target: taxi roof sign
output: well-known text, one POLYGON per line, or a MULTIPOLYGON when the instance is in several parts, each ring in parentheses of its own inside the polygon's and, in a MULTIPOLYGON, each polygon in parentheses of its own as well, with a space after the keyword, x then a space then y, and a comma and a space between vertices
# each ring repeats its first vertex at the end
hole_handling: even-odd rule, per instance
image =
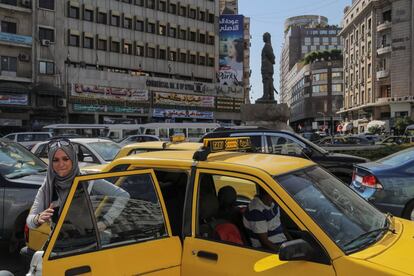
POLYGON ((199 150, 194 153, 193 159, 199 161, 203 161, 207 159, 208 154, 226 151, 243 151, 251 149, 251 142, 250 137, 238 137, 236 138, 220 138, 204 139, 203 144, 203 149, 199 150))

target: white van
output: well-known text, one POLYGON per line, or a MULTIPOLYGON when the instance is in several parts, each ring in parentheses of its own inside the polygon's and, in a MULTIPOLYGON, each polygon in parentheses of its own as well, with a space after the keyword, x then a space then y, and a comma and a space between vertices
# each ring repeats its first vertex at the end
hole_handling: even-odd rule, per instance
POLYGON ((2 137, 4 138, 12 141, 17 142, 29 149, 30 149, 36 144, 40 142, 46 141, 52 137, 52 133, 48 132, 20 132, 16 133, 11 133, 2 137))

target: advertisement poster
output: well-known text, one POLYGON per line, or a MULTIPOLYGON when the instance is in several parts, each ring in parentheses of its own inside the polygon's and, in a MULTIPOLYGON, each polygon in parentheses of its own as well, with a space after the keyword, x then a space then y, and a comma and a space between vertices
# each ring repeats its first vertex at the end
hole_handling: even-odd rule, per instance
POLYGON ((215 96, 204 96, 192 95, 172 93, 154 92, 154 104, 174 105, 189 106, 206 107, 210 107, 214 108, 215 104, 215 96))
POLYGON ((243 15, 221 15, 219 21, 219 36, 220 40, 219 49, 220 65, 219 72, 219 77, 221 85, 238 86, 242 86, 243 78, 243 67, 244 45, 244 41, 243 15))

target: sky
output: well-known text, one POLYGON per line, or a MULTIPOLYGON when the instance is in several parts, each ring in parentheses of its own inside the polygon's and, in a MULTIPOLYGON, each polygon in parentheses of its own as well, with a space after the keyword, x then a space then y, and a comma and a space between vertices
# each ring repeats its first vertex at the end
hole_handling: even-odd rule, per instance
MULTIPOLYGON (((262 82, 260 69, 261 65, 261 51, 264 44, 262 38, 263 32, 269 32, 272 37, 272 45, 276 59, 276 63, 274 67, 274 86, 279 92, 279 64, 284 35, 284 22, 288 17, 313 14, 327 17, 330 25, 340 25, 343 15, 343 11, 346 6, 351 4, 353 0, 239 0, 239 13, 251 18, 250 35, 251 33, 250 63, 252 74, 250 80, 252 87, 250 94, 252 104, 258 98, 262 97, 262 82)), ((278 100, 278 94, 275 99, 278 100)))

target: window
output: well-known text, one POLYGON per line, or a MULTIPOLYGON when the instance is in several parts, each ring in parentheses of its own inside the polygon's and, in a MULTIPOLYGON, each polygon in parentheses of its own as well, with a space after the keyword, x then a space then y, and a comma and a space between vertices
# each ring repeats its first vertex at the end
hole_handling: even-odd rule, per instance
POLYGON ((80 14, 79 7, 71 6, 69 6, 68 11, 68 17, 73 18, 79 19, 80 15, 78 14, 80 14))
POLYGON ((195 43, 196 39, 196 32, 194 32, 190 31, 189 41, 190 39, 190 41, 194 41, 195 43))
POLYGON ((314 82, 319 81, 327 81, 327 73, 317 73, 319 74, 314 74, 312 75, 313 79, 314 82))
POLYGON ((39 8, 47 9, 52 10, 54 10, 54 0, 39 0, 39 8))
POLYGON ((6 33, 16 34, 17 32, 17 24, 13 22, 5 21, 1 21, 0 31, 6 33))
POLYGON ((147 8, 154 9, 155 9, 155 0, 147 0, 147 8))
POLYGON ((313 40, 314 45, 320 45, 320 37, 314 37, 313 40))
POLYGON ((140 31, 144 31, 144 21, 140 20, 137 20, 135 26, 135 30, 140 31))
POLYGON ((124 18, 123 26, 124 28, 131 29, 132 27, 132 19, 127 17, 124 18))
POLYGON ((123 49, 123 53, 126 54, 132 54, 132 44, 130 43, 124 43, 123 49))
POLYGON ((184 29, 180 29, 179 36, 180 39, 186 40, 187 38, 187 31, 184 29))
POLYGON ((327 85, 314 85, 316 86, 312 86, 312 92, 315 93, 326 93, 327 91, 327 85))
POLYGON ((215 66, 215 59, 210 57, 209 59, 208 57, 208 66, 213 67, 215 66))
POLYGON ((144 6, 144 0, 136 0, 134 1, 135 5, 140 6, 144 6))
POLYGON ((312 43, 311 42, 311 38, 309 37, 305 37, 304 43, 306 46, 310 46, 312 43))
POLYGON ((180 55, 180 60, 178 61, 185 63, 187 62, 187 54, 183 52, 181 52, 180 55))
POLYGON ((147 57, 154 58, 155 58, 155 48, 151 47, 148 47, 147 50, 147 57))
POLYGON ((54 42, 54 30, 52 29, 47 28, 39 27, 39 40, 43 40, 44 39, 48 40, 52 42, 54 42))
POLYGON ((119 15, 111 15, 111 25, 114 26, 119 26, 120 24, 120 19, 119 15))
POLYGON ((155 23, 152 23, 148 22, 147 27, 147 32, 150 33, 155 33, 155 23))
POLYGON ((105 24, 107 24, 107 14, 104 12, 99 12, 98 15, 98 23, 105 24))
POLYGON ((91 37, 85 36, 83 39, 83 47, 86 48, 92 49, 94 48, 93 45, 93 38, 91 37))
POLYGON ((119 53, 120 51, 120 42, 116 41, 111 41, 111 52, 115 52, 119 53))
POLYGON ((159 49, 159 57, 157 58, 164 60, 166 59, 166 50, 164 49, 159 49))
POLYGON ((279 154, 286 155, 301 156, 303 151, 303 149, 306 146, 298 141, 293 140, 289 137, 284 135, 273 135, 271 136, 266 136, 268 147, 268 152, 272 154, 279 154))
POLYGON ((136 55, 139 56, 144 56, 144 46, 140 45, 137 45, 136 48, 136 55))
POLYGON ((332 92, 337 92, 335 93, 341 92, 343 91, 342 86, 342 84, 333 84, 332 87, 332 92))
POLYGON ((213 45, 215 44, 215 36, 213 35, 209 35, 208 38, 208 44, 213 45))
POLYGON ((166 35, 166 27, 167 26, 163 25, 160 24, 158 28, 158 34, 160 35, 164 35, 162 36, 166 35))
POLYGON ((200 11, 199 14, 199 20, 201 21, 205 21, 206 19, 206 13, 204 11, 200 11))
POLYGON ((17 58, 15 57, 1 56, 1 65, 0 70, 2 71, 6 71, 17 72, 17 58))
POLYGON ((338 43, 338 38, 336 37, 331 37, 331 44, 337 45, 338 43))
POLYGON ((69 37, 69 46, 72 46, 79 47, 80 42, 79 35, 74 34, 70 34, 69 37))
POLYGON ((211 13, 210 13, 208 17, 208 22, 210 23, 214 23, 215 21, 215 15, 211 13))
POLYGON ((162 1, 159 1, 158 8, 158 10, 165 12, 166 10, 166 2, 162 1))
POLYGON ((91 23, 94 19, 93 18, 93 11, 91 10, 85 9, 83 15, 83 19, 86 21, 91 21, 91 23))
POLYGON ((107 49, 107 40, 103 39, 98 39, 98 42, 97 49, 100 50, 106 51, 107 49))
POLYGON ((194 54, 190 54, 189 59, 189 63, 194 64, 196 64, 196 55, 194 54))
POLYGON ((206 65, 206 57, 205 56, 201 56, 200 54, 199 59, 199 63, 198 64, 203 66, 206 65))
POLYGON ((176 14, 177 12, 177 5, 173 3, 170 3, 169 10, 170 13, 172 14, 176 14))
POLYGON ((177 33, 177 29, 174 27, 170 27, 169 30, 169 36, 175 38, 176 38, 177 33))
POLYGON ((323 37, 322 40, 323 45, 328 45, 329 43, 329 37, 323 37))
POLYGON ((202 33, 200 33, 199 36, 199 43, 205 43, 206 41, 206 35, 202 33))
POLYGON ((180 9, 180 16, 185 16, 186 18, 187 14, 187 8, 185 6, 181 6, 180 9))
POLYGON ((174 51, 170 51, 169 54, 169 60, 172 61, 177 61, 177 53, 174 51))
POLYGON ((189 18, 196 19, 196 10, 194 9, 190 9, 189 12, 189 18))
POLYGON ((343 76, 342 72, 333 72, 332 75, 332 79, 335 80, 340 80, 344 77, 343 76))

